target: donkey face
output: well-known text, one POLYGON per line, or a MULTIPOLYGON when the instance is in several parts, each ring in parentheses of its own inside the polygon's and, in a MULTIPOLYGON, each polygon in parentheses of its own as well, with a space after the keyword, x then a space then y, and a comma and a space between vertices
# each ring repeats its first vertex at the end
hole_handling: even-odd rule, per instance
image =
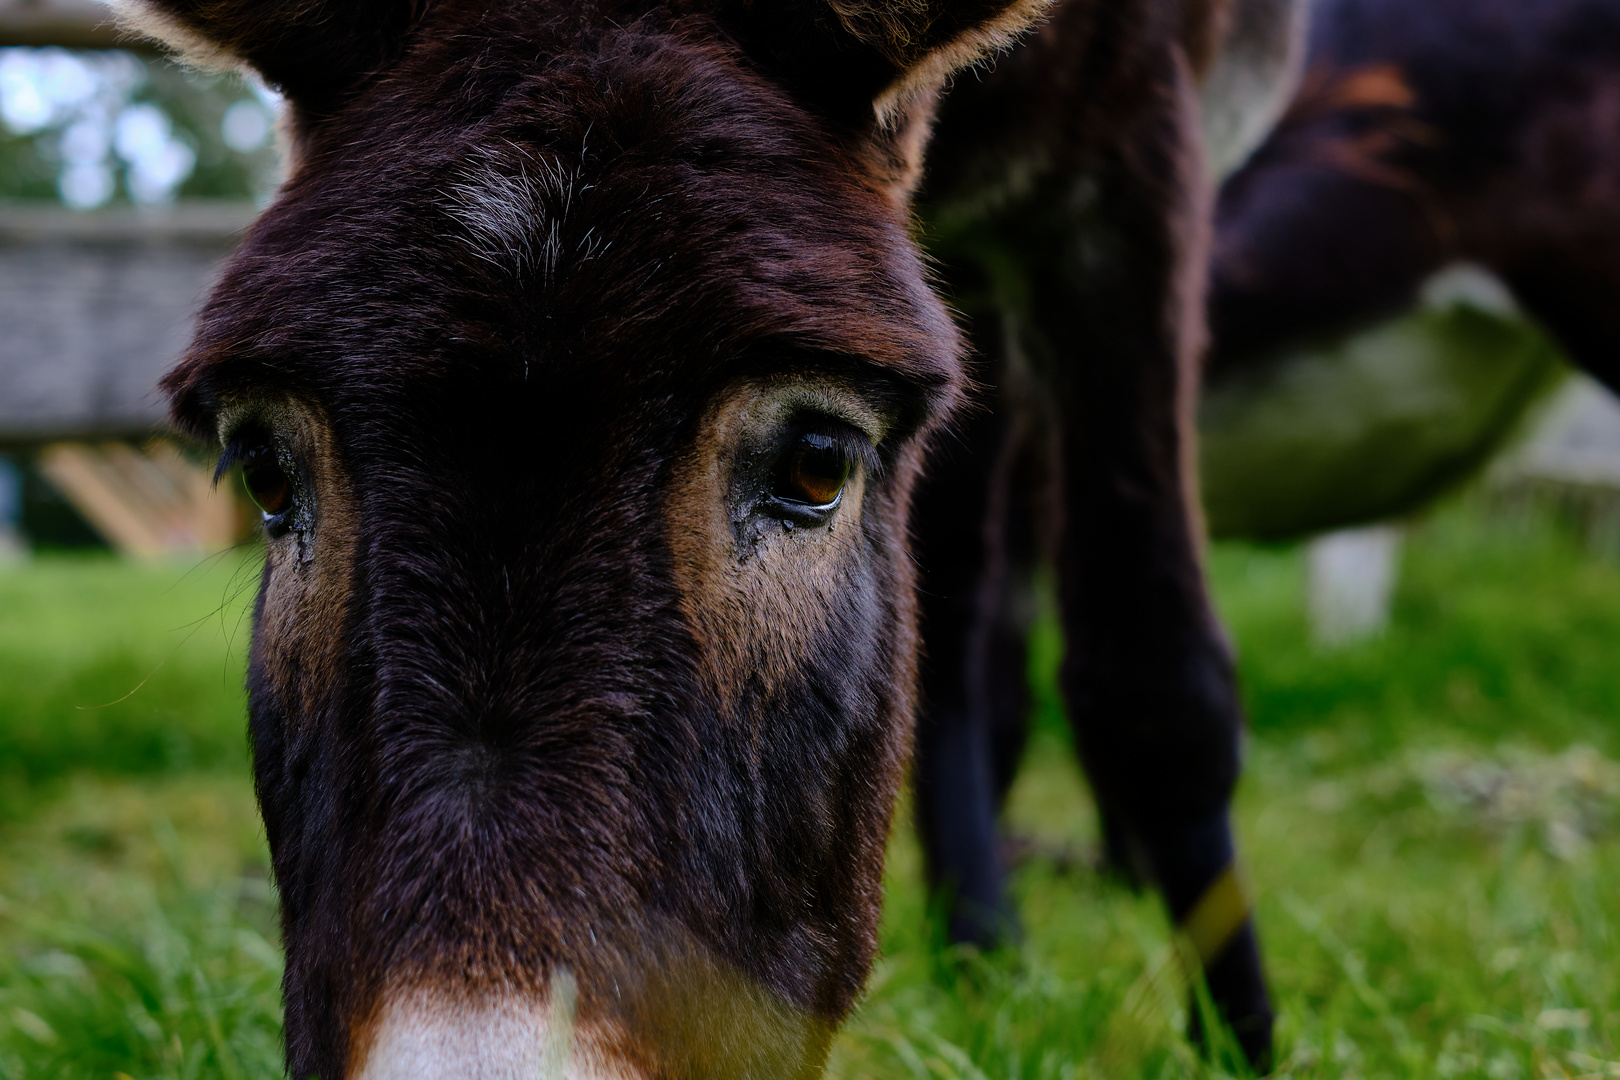
POLYGON ((166 382, 182 426, 221 443, 266 514, 267 552, 248 681, 256 779, 283 903, 289 1068, 294 1076, 785 1075, 815 1071, 865 975, 874 946, 884 842, 908 738, 914 643, 905 512, 923 441, 959 393, 958 342, 907 236, 904 199, 931 84, 1011 22, 1002 4, 782 5, 783 12, 575 3, 191 3, 156 5, 171 37, 250 62, 289 93, 296 165, 283 195, 253 229, 206 307, 193 349, 166 382), (880 129, 872 106, 883 97, 895 119, 880 129))

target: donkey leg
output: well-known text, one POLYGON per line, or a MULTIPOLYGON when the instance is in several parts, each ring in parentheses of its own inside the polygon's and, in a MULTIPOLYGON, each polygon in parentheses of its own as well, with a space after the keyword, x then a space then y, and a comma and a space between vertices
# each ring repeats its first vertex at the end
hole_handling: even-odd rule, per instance
POLYGON ((1029 738, 1033 704, 1029 670, 1029 637, 1036 617, 1035 574, 1042 545, 1036 531, 1042 517, 1040 503, 1048 465, 1039 455, 1038 419, 1024 413, 1017 431, 1017 446, 1012 448, 1004 489, 1008 494, 1001 518, 1001 552, 1003 560, 996 606, 987 644, 986 698, 991 727, 992 775, 997 813, 1004 807, 1022 762, 1029 738))
POLYGON ((1232 1027, 1247 1057, 1259 1066, 1269 1058, 1272 1014, 1253 927, 1237 877, 1228 802, 1240 768, 1241 713, 1227 652, 1203 596, 1191 543, 1176 544, 1174 499, 1164 494, 1164 516, 1158 520, 1144 507, 1135 522, 1123 511, 1145 493, 1100 492, 1081 475, 1068 485, 1071 508, 1097 520, 1095 528, 1073 521, 1063 544, 1062 591, 1068 647, 1062 678, 1082 758, 1106 825, 1109 861, 1128 875, 1147 876, 1161 889, 1174 922, 1192 938, 1215 1004, 1232 1027), (1132 538, 1144 549, 1128 550, 1132 538))
POLYGON ((1006 895, 998 845, 997 817, 1023 748, 1028 708, 1025 656, 1027 621, 1009 600, 1027 579, 1028 558, 1015 549, 1022 530, 1009 527, 1009 515, 1017 501, 1015 464, 1023 441, 1023 422, 1000 404, 977 412, 935 454, 933 464, 914 501, 913 526, 921 571, 920 591, 924 650, 915 765, 916 814, 930 890, 947 909, 947 931, 951 941, 993 948, 1016 937, 1016 914, 1006 895))
POLYGON ((1242 718, 1231 658, 1204 589, 1192 462, 1192 412, 1201 329, 1209 195, 1196 149, 1190 79, 1185 63, 1174 53, 1137 79, 1138 93, 1116 99, 1118 125, 1095 137, 1072 174, 1085 177, 1083 190, 1044 199, 1033 235, 1054 237, 1032 297, 1062 415, 1061 480, 1063 519, 1057 562, 1067 648, 1062 680, 1081 755, 1110 826, 1120 831, 1166 899, 1171 915, 1196 945, 1214 998, 1251 1061, 1262 1065, 1269 1058, 1272 1015, 1252 926, 1235 875, 1228 802, 1239 772, 1242 718))

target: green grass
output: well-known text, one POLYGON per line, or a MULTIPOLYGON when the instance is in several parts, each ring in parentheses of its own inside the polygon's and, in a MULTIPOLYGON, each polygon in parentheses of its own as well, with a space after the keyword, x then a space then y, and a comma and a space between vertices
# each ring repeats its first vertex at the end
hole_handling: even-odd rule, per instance
POLYGON ((1376 642, 1325 656, 1305 645, 1302 604, 1303 560, 1300 553, 1229 545, 1217 548, 1211 561, 1221 606, 1241 651, 1241 667, 1254 731, 1265 738, 1287 738, 1313 731, 1334 732, 1369 752, 1424 738, 1426 733, 1491 741, 1507 738, 1551 748, 1584 739, 1613 755, 1620 753, 1620 667, 1615 663, 1620 612, 1620 567, 1592 556, 1547 518, 1493 522, 1463 503, 1428 520, 1407 548, 1392 630, 1376 642))
POLYGON ((255 558, 231 552, 191 567, 128 565, 107 555, 46 557, 0 569, 0 819, 32 805, 36 788, 47 790, 73 772, 91 771, 105 776, 172 773, 242 767, 246 759, 242 673, 247 641, 246 607, 258 577, 255 558))
MULTIPOLYGON (((1279 1010, 1280 1074, 1301 1077, 1620 1077, 1620 683, 1620 566, 1591 557, 1548 522, 1495 523, 1467 504, 1441 512, 1412 534, 1392 628, 1382 640, 1322 655, 1305 635, 1300 551, 1223 545, 1210 559, 1222 609, 1237 641, 1254 731, 1238 813, 1279 1010)), ((251 559, 192 573, 55 557, 0 571, 0 760, 8 793, 0 826, 0 1077, 270 1077, 279 1075, 273 905, 242 752, 240 584, 253 578, 251 559)), ((1240 1073, 1232 1063, 1203 1063, 1179 1034, 1185 1020, 1184 979, 1157 904, 1095 875, 1096 826, 1049 688, 1008 824, 1037 842, 1016 880, 1028 940, 1022 950, 984 957, 942 950, 919 885, 917 848, 903 825, 892 843, 882 953, 864 1005, 837 1038, 830 1070, 839 1077, 1066 1080, 1070 1077, 1206 1077, 1240 1073)), ((1057 643, 1043 635, 1038 666, 1049 672, 1057 643)))
POLYGON ((0 874, 0 1077, 264 1077, 278 1075, 280 955, 273 941, 273 904, 257 818, 242 775, 199 775, 138 780, 77 777, 55 795, 25 827, 9 829, 0 874))

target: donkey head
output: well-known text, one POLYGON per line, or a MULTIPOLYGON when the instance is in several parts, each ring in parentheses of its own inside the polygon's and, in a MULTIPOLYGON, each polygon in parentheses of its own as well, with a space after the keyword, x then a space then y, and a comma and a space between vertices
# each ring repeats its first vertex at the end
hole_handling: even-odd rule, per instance
POLYGON ((206 306, 192 350, 165 382, 179 423, 241 464, 268 536, 248 682, 256 780, 282 899, 289 1068, 294 1077, 767 1076, 813 1073, 863 981, 874 947, 883 849, 908 739, 915 643, 906 538, 907 502, 925 439, 960 394, 959 343, 908 234, 906 199, 933 89, 945 72, 1028 20, 1031 0, 148 0, 142 24, 191 51, 250 66, 287 94, 294 166, 281 196, 253 228, 206 306))

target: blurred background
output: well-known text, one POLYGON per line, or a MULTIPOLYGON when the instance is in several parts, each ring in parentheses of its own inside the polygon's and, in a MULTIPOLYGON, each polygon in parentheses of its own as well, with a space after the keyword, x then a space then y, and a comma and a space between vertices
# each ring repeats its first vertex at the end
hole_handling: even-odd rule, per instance
MULTIPOLYGON (((1254 733, 1239 813, 1280 1012, 1281 1076, 1620 1077, 1620 416, 1615 399, 1581 376, 1488 273, 1463 265, 1434 276, 1400 315, 1209 381, 1201 412, 1211 574, 1238 656, 1254 733)), ((274 94, 239 77, 192 73, 122 39, 93 0, 0 0, 0 1077, 279 1077, 275 902, 248 773, 241 680, 260 555, 238 483, 164 436, 156 380, 177 355, 210 276, 278 182, 274 94)), ((865 1005, 834 1046, 834 1076, 1000 1078, 1240 1075, 1235 1057, 1203 1062, 1183 1039, 1182 976, 1158 905, 1097 874, 1097 828, 1053 685, 1061 644, 1049 611, 1036 628, 1037 734, 1005 823, 1027 941, 1007 956, 952 953, 925 901, 908 822, 893 837, 882 958, 865 1005)))
POLYGON ((187 72, 150 51, 126 47, 103 5, 89 0, 6 0, 0 4, 0 447, 0 552, 105 547, 139 557, 221 549, 246 534, 247 520, 231 499, 215 499, 204 470, 157 437, 163 415, 154 382, 185 344, 191 314, 217 263, 279 180, 273 135, 276 95, 243 78, 187 72))

